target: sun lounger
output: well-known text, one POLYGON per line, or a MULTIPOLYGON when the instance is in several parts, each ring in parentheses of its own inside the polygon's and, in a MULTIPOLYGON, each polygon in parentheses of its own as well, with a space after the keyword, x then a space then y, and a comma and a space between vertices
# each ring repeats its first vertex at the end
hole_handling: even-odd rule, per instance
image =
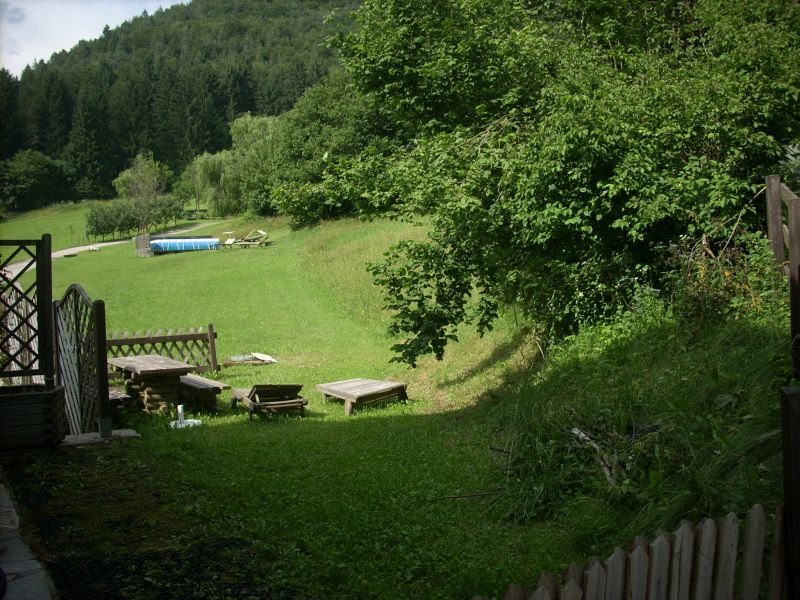
POLYGON ((244 247, 259 246, 263 247, 271 244, 272 243, 268 238, 268 233, 262 230, 252 230, 251 232, 242 238, 235 241, 234 244, 240 247, 244 247))
POLYGON ((299 411, 300 416, 304 416, 304 408, 307 404, 307 400, 298 395, 303 385, 297 384, 256 384, 249 389, 241 388, 232 390, 231 408, 234 408, 237 401, 241 401, 247 409, 251 420, 254 412, 267 413, 277 413, 299 411))

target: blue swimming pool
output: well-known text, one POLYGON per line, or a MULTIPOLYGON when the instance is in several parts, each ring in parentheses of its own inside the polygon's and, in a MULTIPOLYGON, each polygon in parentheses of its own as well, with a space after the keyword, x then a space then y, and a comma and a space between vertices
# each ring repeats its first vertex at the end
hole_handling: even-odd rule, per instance
POLYGON ((150 241, 150 246, 154 253, 180 252, 185 251, 208 250, 215 250, 219 248, 219 238, 175 238, 173 239, 158 239, 150 241))

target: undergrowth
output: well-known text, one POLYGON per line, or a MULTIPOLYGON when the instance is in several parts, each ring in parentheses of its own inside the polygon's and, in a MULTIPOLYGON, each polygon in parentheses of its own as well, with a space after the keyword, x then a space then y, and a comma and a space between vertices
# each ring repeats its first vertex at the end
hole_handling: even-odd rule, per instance
POLYGON ((673 279, 668 290, 641 289, 635 303, 610 324, 592 326, 550 348, 544 369, 519 387, 510 417, 508 492, 497 504, 511 518, 522 520, 556 519, 571 523, 576 541, 597 551, 676 524, 682 519, 720 516, 729 511, 744 512, 757 501, 772 509, 781 497, 780 423, 777 388, 789 378, 788 316, 786 286, 760 236, 741 236, 738 245, 716 250, 701 242, 673 247, 673 279))

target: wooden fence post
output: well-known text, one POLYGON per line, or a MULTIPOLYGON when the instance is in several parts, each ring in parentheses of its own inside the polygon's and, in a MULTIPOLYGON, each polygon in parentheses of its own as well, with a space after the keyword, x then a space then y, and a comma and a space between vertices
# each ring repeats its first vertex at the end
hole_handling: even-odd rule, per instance
POLYGON ((98 383, 99 412, 98 425, 98 432, 102 438, 110 438, 112 434, 112 427, 111 410, 109 397, 108 372, 106 346, 106 339, 107 333, 106 329, 105 306, 103 300, 97 300, 92 303, 92 313, 95 325, 95 338, 96 364, 98 383))
POLYGON ((780 189, 780 175, 771 175, 766 177, 766 206, 768 233, 771 248, 773 252, 776 262, 780 267, 785 263, 785 252, 783 238, 783 220, 782 205, 780 189))
POLYGON ((800 598, 800 388, 781 388, 782 441, 783 445, 784 520, 785 528, 785 564, 788 598, 800 598))
POLYGON ((795 197, 787 202, 788 208, 789 254, 789 277, 791 321, 791 346, 793 374, 796 379, 800 379, 800 205, 795 197))
POLYGON ((216 355, 216 350, 215 343, 216 333, 214 329, 213 324, 208 324, 207 329, 210 360, 210 364, 211 370, 216 372, 220 370, 217 362, 216 355))

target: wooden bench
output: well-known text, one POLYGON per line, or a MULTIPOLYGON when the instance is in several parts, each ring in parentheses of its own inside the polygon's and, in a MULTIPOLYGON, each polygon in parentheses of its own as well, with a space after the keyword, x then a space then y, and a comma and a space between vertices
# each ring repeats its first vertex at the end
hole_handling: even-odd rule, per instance
POLYGON ((223 382, 210 379, 194 374, 189 373, 180 377, 180 392, 181 398, 190 408, 190 412, 205 411, 213 411, 216 409, 217 397, 223 390, 230 389, 231 386, 223 382))
POLYGON ((397 400, 407 400, 406 383, 358 378, 316 385, 316 389, 323 395, 324 401, 331 397, 344 400, 345 415, 350 415, 356 405, 360 406, 392 399, 397 400))

